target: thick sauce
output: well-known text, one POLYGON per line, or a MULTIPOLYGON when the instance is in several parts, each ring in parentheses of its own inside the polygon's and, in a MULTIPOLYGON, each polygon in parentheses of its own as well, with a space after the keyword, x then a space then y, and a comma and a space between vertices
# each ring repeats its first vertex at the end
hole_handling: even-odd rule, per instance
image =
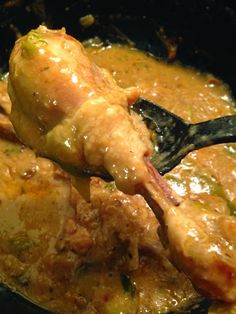
MULTIPOLYGON (((0 202, 0 267, 2 279, 39 303, 61 313, 100 313, 104 314, 163 313, 177 310, 195 301, 198 297, 188 280, 171 265, 163 255, 162 247, 156 235, 158 224, 154 216, 140 196, 128 196, 116 190, 113 184, 94 178, 90 184, 91 203, 86 202, 83 198, 71 185, 70 178, 53 163, 42 158, 36 158, 33 152, 17 143, 11 142, 4 132, 0 132, 1 187, 0 202)), ((227 87, 211 75, 204 75, 177 65, 167 65, 134 49, 114 45, 106 48, 88 48, 89 56, 96 64, 109 70, 121 87, 138 86, 142 95, 156 102, 191 122, 196 122, 235 113, 234 104, 227 87)), ((236 215, 236 145, 228 144, 205 148, 190 154, 172 171, 165 176, 174 190, 181 196, 195 198, 210 210, 232 215, 236 215)), ((11 134, 11 126, 7 122, 10 103, 7 99, 5 82, 1 82, 0 106, 4 108, 0 117, 0 124, 11 134)))
MULTIPOLYGON (((97 49, 91 48, 89 50, 92 60, 100 66, 107 68, 122 87, 133 86, 138 86, 141 90, 141 95, 157 103, 178 115, 187 121, 194 123, 236 113, 235 105, 226 86, 216 78, 209 74, 202 74, 192 69, 182 67, 178 65, 168 65, 158 61, 134 49, 128 49, 118 46, 97 49)), ((222 211, 228 213, 236 211, 236 144, 227 144, 225 145, 218 145, 202 149, 189 154, 174 170, 166 175, 166 177, 174 190, 180 195, 188 197, 193 196, 206 203, 214 210, 222 211)))

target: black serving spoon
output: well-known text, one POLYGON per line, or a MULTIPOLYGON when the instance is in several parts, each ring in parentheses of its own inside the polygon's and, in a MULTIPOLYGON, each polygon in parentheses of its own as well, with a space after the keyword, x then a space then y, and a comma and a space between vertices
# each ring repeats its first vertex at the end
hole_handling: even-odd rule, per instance
POLYGON ((173 168, 190 152, 197 149, 215 144, 231 142, 236 142, 236 115, 226 116, 211 120, 194 124, 190 124, 185 121, 176 115, 170 112, 158 105, 144 99, 139 99, 135 104, 131 106, 131 109, 143 117, 143 119, 151 133, 154 146, 154 152, 151 161, 160 174, 164 174, 173 168))
MULTIPOLYGON (((178 116, 170 112, 159 105, 145 99, 141 98, 129 108, 140 115, 145 123, 151 134, 151 139, 153 143, 154 149, 152 157, 150 159, 153 165, 158 171, 162 175, 168 172, 172 169, 190 152, 194 150, 215 144, 232 142, 236 142, 236 115, 230 115, 194 124, 190 124, 178 116)), ((91 168, 91 167, 81 169, 76 166, 64 163, 60 160, 53 160, 57 162, 62 166, 62 168, 73 175, 92 176, 98 176, 106 180, 114 180, 104 168, 100 169, 91 168)))

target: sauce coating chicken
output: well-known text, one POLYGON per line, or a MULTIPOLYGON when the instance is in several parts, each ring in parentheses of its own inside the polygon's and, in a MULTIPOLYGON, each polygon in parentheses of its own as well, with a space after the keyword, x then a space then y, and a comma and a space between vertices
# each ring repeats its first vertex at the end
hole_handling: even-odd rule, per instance
POLYGON ((154 168, 149 164, 149 170, 156 179, 156 184, 159 188, 158 194, 150 196, 149 191, 142 191, 162 225, 160 236, 162 241, 168 249, 170 259, 177 268, 185 272, 197 289, 207 296, 214 299, 223 300, 227 302, 235 302, 236 298, 236 219, 232 216, 227 216, 210 210, 206 208, 200 203, 191 199, 183 200, 175 207, 172 202, 167 203, 167 199, 161 187, 164 183, 154 168), (163 212, 160 211, 160 206, 163 212))
POLYGON ((115 180, 119 187, 124 190, 129 190, 132 181, 142 182, 147 174, 143 159, 143 155, 150 155, 152 149, 148 133, 144 127, 140 136, 140 127, 135 125, 128 111, 128 103, 137 97, 135 90, 124 90, 118 87, 107 71, 99 68, 89 60, 82 45, 71 37, 65 34, 64 30, 54 31, 49 30, 45 27, 39 27, 18 41, 12 54, 10 62, 9 93, 13 104, 11 118, 18 135, 25 143, 36 150, 40 154, 67 164, 78 166, 82 169, 107 170, 115 180))
POLYGON ((143 125, 132 118, 128 110, 128 104, 135 100, 138 96, 135 89, 124 90, 118 87, 108 73, 91 63, 85 53, 80 43, 62 31, 51 31, 44 27, 40 27, 17 41, 10 60, 9 92, 13 106, 11 117, 17 133, 24 143, 34 148, 38 153, 63 163, 78 166, 82 169, 104 171, 104 168, 114 178, 118 188, 125 192, 132 193, 136 192, 142 194, 155 213, 161 224, 160 236, 176 266, 187 274, 198 288, 210 297, 231 302, 236 300, 236 290, 235 221, 234 217, 222 218, 219 214, 213 215, 207 215, 202 207, 198 208, 193 200, 183 201, 175 197, 165 181, 158 174, 146 158, 151 155, 152 150, 148 132, 143 125), (228 230, 233 230, 230 235, 228 230))

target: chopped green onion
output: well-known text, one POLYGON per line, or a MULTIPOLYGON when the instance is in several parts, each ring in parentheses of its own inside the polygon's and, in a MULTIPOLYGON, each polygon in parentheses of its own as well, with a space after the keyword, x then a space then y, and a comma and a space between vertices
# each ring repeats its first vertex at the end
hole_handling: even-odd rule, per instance
POLYGON ((41 34, 34 30, 31 30, 28 35, 22 40, 21 41, 22 46, 29 55, 31 55, 35 54, 38 50, 39 49, 47 46, 47 41, 43 39, 41 34))
POLYGON ((104 187, 106 187, 104 188, 110 191, 110 192, 114 192, 116 189, 115 181, 114 183, 113 181, 111 182, 106 183, 104 187))
POLYGON ((9 240, 9 244, 10 248, 13 252, 15 254, 18 256, 20 255, 31 248, 33 244, 32 241, 29 236, 25 233, 19 233, 9 240))
POLYGON ((16 278, 16 282, 20 285, 24 287, 29 286, 30 282, 30 277, 28 275, 24 274, 22 275, 21 275, 17 277, 16 278))

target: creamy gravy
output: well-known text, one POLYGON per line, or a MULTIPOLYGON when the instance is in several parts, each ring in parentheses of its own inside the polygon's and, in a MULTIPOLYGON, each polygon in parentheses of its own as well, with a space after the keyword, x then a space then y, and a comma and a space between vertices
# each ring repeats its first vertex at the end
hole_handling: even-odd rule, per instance
MULTIPOLYGON (((179 65, 172 65, 161 62, 139 51, 119 46, 114 45, 106 48, 89 48, 88 51, 92 60, 100 66, 108 69, 120 86, 124 87, 133 86, 137 86, 141 91, 141 95, 157 103, 183 118, 191 123, 194 123, 236 113, 236 107, 228 89, 220 80, 209 74, 203 74, 191 68, 185 68, 179 65)), ((213 210, 224 210, 227 214, 230 210, 234 213, 236 202, 236 182, 235 178, 236 162, 236 144, 222 144, 202 149, 191 153, 172 171, 166 175, 166 177, 174 190, 182 196, 188 197, 192 195, 207 203, 211 204, 213 210)))
MULTIPOLYGON (((91 184, 91 204, 87 203, 72 187, 69 177, 51 162, 35 156, 32 151, 20 145, 6 140, 1 134, 0 150, 1 168, 0 239, 0 266, 2 279, 36 301, 60 313, 101 313, 105 314, 124 313, 163 313, 180 309, 198 298, 189 281, 172 266, 162 254, 161 246, 156 236, 157 221, 140 196, 128 196, 116 190, 115 186, 94 178, 91 184)), ((134 49, 113 45, 106 48, 88 48, 89 57, 98 65, 107 68, 121 87, 135 86, 140 89, 142 95, 156 102, 190 122, 197 122, 229 114, 235 114, 234 103, 226 86, 211 75, 202 74, 192 69, 184 68, 179 65, 168 65, 134 49)), ((199 150, 188 155, 181 164, 165 176, 176 193, 186 198, 194 198, 210 210, 230 215, 236 215, 236 144, 223 144, 199 150)), ((8 109, 1 117, 5 127, 10 105, 6 91, 6 83, 1 82, 1 103, 8 109)), ((217 313, 225 313, 226 308, 217 305, 217 313)), ((231 314, 236 308, 231 305, 231 314)))

